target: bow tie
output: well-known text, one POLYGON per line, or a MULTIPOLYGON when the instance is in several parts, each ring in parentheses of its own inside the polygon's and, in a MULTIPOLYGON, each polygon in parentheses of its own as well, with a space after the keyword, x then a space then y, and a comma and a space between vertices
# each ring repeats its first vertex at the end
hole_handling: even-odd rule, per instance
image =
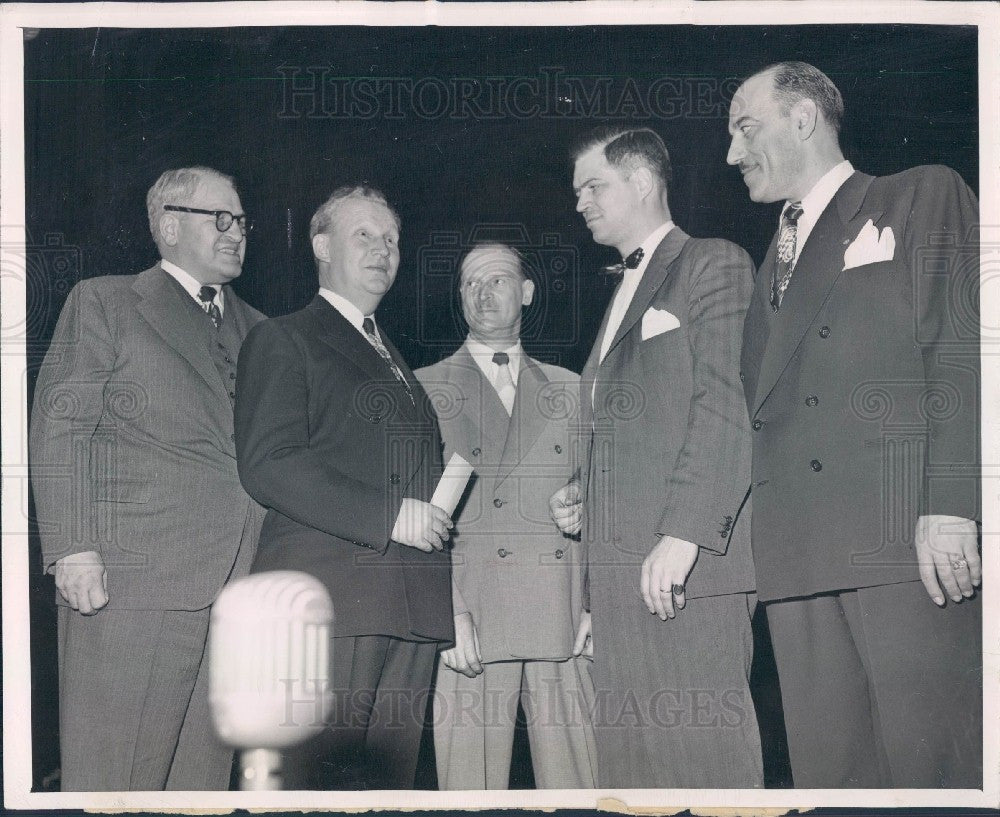
POLYGON ((602 268, 606 274, 624 274, 626 269, 636 269, 641 262, 644 256, 644 252, 641 246, 625 258, 622 262, 602 268))

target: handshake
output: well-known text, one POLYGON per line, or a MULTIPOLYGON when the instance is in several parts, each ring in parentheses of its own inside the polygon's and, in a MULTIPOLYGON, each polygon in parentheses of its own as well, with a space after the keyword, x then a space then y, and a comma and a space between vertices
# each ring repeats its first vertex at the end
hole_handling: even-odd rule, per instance
POLYGON ((433 504, 412 498, 404 498, 391 534, 391 539, 402 544, 428 553, 434 550, 440 551, 450 538, 454 523, 445 511, 433 504))

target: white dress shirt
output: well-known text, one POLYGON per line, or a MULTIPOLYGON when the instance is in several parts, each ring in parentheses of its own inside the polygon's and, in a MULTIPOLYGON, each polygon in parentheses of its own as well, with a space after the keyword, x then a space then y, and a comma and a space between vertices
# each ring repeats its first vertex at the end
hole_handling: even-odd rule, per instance
MULTIPOLYGON (((855 171, 850 161, 845 160, 831 168, 800 201, 803 211, 796 223, 796 242, 793 268, 811 232, 821 215, 840 188, 855 171)), ((782 210, 782 217, 790 203, 786 202, 782 210)), ((781 220, 779 217, 779 231, 781 220)))
MULTIPOLYGON (((481 370, 488 381, 496 388, 500 366, 492 361, 496 350, 474 339, 471 335, 466 338, 465 347, 481 370)), ((510 347, 503 350, 508 356, 509 361, 508 365, 512 380, 516 388, 523 349, 519 341, 510 347)))
POLYGON ((668 220, 647 237, 642 243, 643 257, 635 269, 625 269, 623 281, 616 292, 604 335, 601 340, 599 361, 603 361, 629 307, 643 275, 655 250, 674 226, 673 220, 668 220))
MULTIPOLYGON (((184 270, 171 262, 161 259, 160 264, 161 268, 178 282, 191 296, 199 306, 204 309, 204 302, 199 298, 198 294, 203 285, 184 270)), ((220 315, 224 315, 224 296, 221 285, 211 285, 216 292, 214 303, 218 306, 220 315)))

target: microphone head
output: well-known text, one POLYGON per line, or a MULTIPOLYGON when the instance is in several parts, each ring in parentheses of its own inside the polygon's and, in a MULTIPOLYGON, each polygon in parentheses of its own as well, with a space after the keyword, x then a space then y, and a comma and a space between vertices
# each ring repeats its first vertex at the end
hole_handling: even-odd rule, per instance
POLYGON ((244 577, 226 585, 213 606, 208 644, 210 679, 209 698, 215 730, 224 744, 241 749, 278 749, 297 744, 322 731, 333 699, 329 674, 333 604, 322 582, 299 571, 271 571, 244 577))

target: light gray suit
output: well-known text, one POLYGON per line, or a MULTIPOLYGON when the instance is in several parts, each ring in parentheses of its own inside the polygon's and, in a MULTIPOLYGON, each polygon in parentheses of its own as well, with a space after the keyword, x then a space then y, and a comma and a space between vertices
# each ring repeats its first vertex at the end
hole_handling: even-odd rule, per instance
POLYGON ((484 672, 472 680, 439 662, 435 696, 435 739, 439 785, 443 790, 507 788, 518 694, 523 691, 536 785, 540 788, 577 788, 594 786, 596 757, 589 714, 593 692, 588 659, 572 658, 572 647, 583 607, 581 544, 562 535, 550 518, 547 498, 563 483, 571 460, 577 414, 579 377, 575 373, 522 356, 513 410, 509 417, 495 389, 464 345, 451 357, 416 372, 437 410, 447 460, 456 451, 476 468, 476 475, 454 517, 456 527, 453 539, 453 598, 455 615, 470 612, 478 635, 484 672))
POLYGON ((581 378, 582 422, 589 454, 581 473, 585 500, 583 539, 589 554, 588 581, 593 630, 599 784, 612 787, 749 787, 762 785, 762 763, 758 729, 748 684, 752 653, 751 615, 754 583, 746 508, 739 513, 751 470, 749 430, 738 372, 742 325, 753 284, 751 260, 743 250, 726 241, 693 239, 674 226, 654 252, 603 362, 598 359, 607 316, 581 378), (642 562, 664 534, 699 545, 699 555, 686 584, 687 606, 672 620, 662 621, 648 612, 639 593, 642 562), (653 335, 651 318, 643 340, 644 315, 658 309, 661 327, 674 321, 674 328, 653 335))
POLYGON ((74 287, 62 312, 38 378, 31 421, 30 447, 32 476, 45 568, 69 554, 98 550, 106 567, 108 606, 88 618, 62 605, 59 610, 60 726, 63 790, 111 790, 173 788, 227 788, 231 753, 214 740, 207 705, 207 661, 203 661, 210 606, 227 580, 248 572, 264 512, 242 489, 236 469, 232 406, 238 349, 249 328, 264 317, 225 287, 225 317, 219 330, 181 285, 157 266, 135 276, 111 276, 87 280, 74 287))

